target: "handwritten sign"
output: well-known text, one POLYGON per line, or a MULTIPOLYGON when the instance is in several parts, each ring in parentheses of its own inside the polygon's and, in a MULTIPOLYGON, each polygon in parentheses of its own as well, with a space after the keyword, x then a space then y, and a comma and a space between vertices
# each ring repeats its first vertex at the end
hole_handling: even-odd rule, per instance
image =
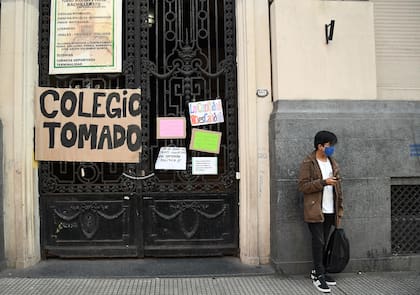
POLYGON ((218 158, 216 157, 192 157, 192 174, 195 175, 217 175, 218 171, 217 166, 217 162, 218 158))
POLYGON ((50 43, 50 57, 49 74, 116 72, 121 72, 122 46, 122 0, 51 0, 50 43))
POLYGON ((61 161, 114 162, 123 162, 134 163, 139 161, 139 154, 141 150, 141 103, 140 90, 104 89, 82 89, 48 88, 37 87, 36 91, 35 104, 35 142, 36 160, 61 161))
POLYGON ((155 164, 155 169, 168 170, 186 170, 186 147, 162 147, 159 152, 157 160, 155 164))
POLYGON ((184 117, 159 117, 161 118, 157 118, 157 135, 156 135, 158 139, 182 139, 186 138, 186 121, 184 117))
POLYGON ((218 154, 220 149, 220 145, 222 133, 221 132, 211 131, 194 128, 192 130, 192 135, 189 148, 192 150, 201 151, 205 152, 218 154))
POLYGON ((201 125, 214 124, 224 122, 223 110, 222 103, 220 99, 210 100, 197 102, 193 102, 189 103, 190 122, 192 126, 197 126, 201 125))

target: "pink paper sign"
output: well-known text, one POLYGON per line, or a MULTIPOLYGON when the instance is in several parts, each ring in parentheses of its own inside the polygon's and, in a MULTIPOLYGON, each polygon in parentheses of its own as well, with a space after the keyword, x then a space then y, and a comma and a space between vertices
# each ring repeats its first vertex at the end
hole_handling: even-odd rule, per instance
POLYGON ((157 118, 157 138, 160 139, 182 139, 186 138, 186 121, 184 117, 160 117, 162 118, 157 118))

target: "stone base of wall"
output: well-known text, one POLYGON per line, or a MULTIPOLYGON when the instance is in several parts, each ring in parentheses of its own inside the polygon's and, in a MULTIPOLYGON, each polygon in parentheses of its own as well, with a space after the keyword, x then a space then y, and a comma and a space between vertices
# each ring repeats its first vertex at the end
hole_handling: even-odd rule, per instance
POLYGON ((314 135, 321 130, 328 130, 334 132, 338 138, 335 155, 340 165, 343 185, 345 214, 342 224, 350 241, 351 251, 351 261, 345 271, 383 271, 414 270, 419 268, 420 255, 402 256, 395 256, 392 250, 391 239, 391 185, 394 179, 402 180, 409 179, 411 184, 420 184, 420 157, 412 152, 412 146, 420 143, 420 101, 346 101, 342 100, 330 101, 282 101, 274 102, 274 109, 270 119, 271 207, 271 259, 273 264, 280 273, 306 273, 312 268, 309 230, 303 220, 303 196, 297 189, 297 181, 300 164, 304 157, 314 150, 313 141, 314 135))
MULTIPOLYGON (((418 271, 420 268, 420 255, 414 255, 410 256, 383 257, 377 258, 350 259, 349 263, 343 273, 356 273, 360 271, 362 272, 403 271, 418 271)), ((310 261, 280 262, 272 260, 271 263, 275 269, 280 274, 302 274, 309 273, 312 268, 312 262, 310 261)))

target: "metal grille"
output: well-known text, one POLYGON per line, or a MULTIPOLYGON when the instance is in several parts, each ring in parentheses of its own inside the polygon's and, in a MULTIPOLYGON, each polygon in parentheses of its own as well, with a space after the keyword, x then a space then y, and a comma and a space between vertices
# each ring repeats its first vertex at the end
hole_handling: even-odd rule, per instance
MULTIPOLYGON (((39 80, 39 86, 47 87, 70 88, 136 88, 140 87, 139 74, 139 63, 137 49, 139 42, 137 37, 140 29, 135 17, 139 14, 138 2, 134 0, 123 1, 123 39, 125 43, 123 55, 123 73, 109 74, 83 74, 61 75, 48 75, 50 23, 51 0, 40 0, 40 7, 39 80)), ((105 194, 119 192, 130 193, 135 191, 135 182, 123 176, 123 173, 135 174, 138 169, 138 164, 102 163, 51 162, 41 162, 39 172, 39 189, 41 194, 53 195, 91 193, 105 194)))
MULTIPOLYGON (((161 146, 188 146, 190 139, 189 135, 185 140, 157 140, 154 120, 158 117, 186 117, 189 121, 188 103, 219 98, 222 100, 225 119, 225 123, 205 126, 201 129, 223 132, 220 153, 218 157, 218 176, 203 176, 191 175, 192 157, 203 155, 200 152, 188 151, 187 170, 177 172, 155 171, 155 176, 143 182, 141 189, 145 192, 181 191, 186 192, 237 192, 236 172, 238 168, 237 158, 236 61, 234 0, 217 1, 201 0, 159 0, 141 1, 141 38, 150 48, 140 48, 141 70, 141 82, 142 92, 149 104, 145 105, 142 120, 149 122, 148 128, 144 128, 146 142, 142 150, 142 168, 147 174, 152 171, 161 146)), ((191 134, 191 127, 188 127, 187 134, 191 134)))
MULTIPOLYGON (((163 1, 145 0, 140 1, 128 0, 123 1, 123 41, 123 70, 121 74, 48 75, 50 0, 40 0, 40 33, 39 68, 40 86, 51 87, 92 88, 142 88, 142 158, 139 164, 113 164, 110 171, 102 169, 111 166, 95 163, 82 164, 90 167, 100 175, 109 175, 113 180, 108 184, 125 186, 129 180, 122 176, 122 172, 133 175, 145 175, 155 172, 155 176, 137 184, 131 183, 130 186, 140 185, 143 192, 179 191, 188 192, 237 192, 236 172, 238 168, 237 153, 237 112, 235 27, 234 0, 217 1, 199 0, 167 0, 163 1), (220 98, 223 104, 225 124, 215 124, 201 128, 223 132, 217 176, 196 176, 191 173, 191 157, 200 156, 200 152, 189 152, 186 171, 175 172, 154 171, 154 166, 159 150, 163 146, 187 146, 190 140, 190 136, 183 140, 156 140, 155 117, 185 116, 188 120, 188 102, 220 98), (116 168, 122 177, 114 178, 116 168)), ((101 192, 105 179, 99 178, 94 181, 81 179, 79 163, 62 162, 58 165, 50 162, 41 162, 40 167, 41 193, 57 194, 78 192, 83 193, 101 192), (81 183, 66 180, 78 178, 81 183)), ((187 135, 192 131, 188 128, 187 135)))
POLYGON ((142 121, 147 122, 147 126, 143 129, 145 141, 142 148, 141 172, 147 176, 154 171, 154 175, 141 182, 140 187, 143 198, 145 255, 156 256, 177 255, 206 255, 236 254, 238 245, 238 182, 235 175, 238 170, 237 110, 235 26, 235 0, 146 0, 140 1, 141 35, 140 60, 140 79, 143 97, 147 102, 143 107, 142 121), (191 139, 192 124, 187 124, 186 139, 156 139, 156 117, 184 117, 189 121, 188 103, 220 99, 223 105, 224 123, 199 126, 203 129, 221 132, 222 136, 219 154, 210 154, 187 149, 187 169, 178 171, 153 169, 161 147, 171 146, 180 147, 188 147, 191 139), (201 156, 217 157, 217 175, 193 175, 192 170, 192 158, 201 156))
POLYGON ((395 254, 405 254, 420 253, 420 185, 391 185, 391 242, 392 252, 395 254))

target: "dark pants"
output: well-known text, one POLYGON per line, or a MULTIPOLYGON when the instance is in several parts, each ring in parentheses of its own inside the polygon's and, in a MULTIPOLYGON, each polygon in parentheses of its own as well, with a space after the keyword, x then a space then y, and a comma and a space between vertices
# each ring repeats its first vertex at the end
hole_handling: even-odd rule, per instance
POLYGON ((324 214, 324 222, 318 223, 308 223, 309 229, 311 233, 312 237, 312 252, 314 268, 317 275, 325 274, 325 268, 323 264, 324 249, 325 249, 331 229, 335 222, 335 214, 324 214))

